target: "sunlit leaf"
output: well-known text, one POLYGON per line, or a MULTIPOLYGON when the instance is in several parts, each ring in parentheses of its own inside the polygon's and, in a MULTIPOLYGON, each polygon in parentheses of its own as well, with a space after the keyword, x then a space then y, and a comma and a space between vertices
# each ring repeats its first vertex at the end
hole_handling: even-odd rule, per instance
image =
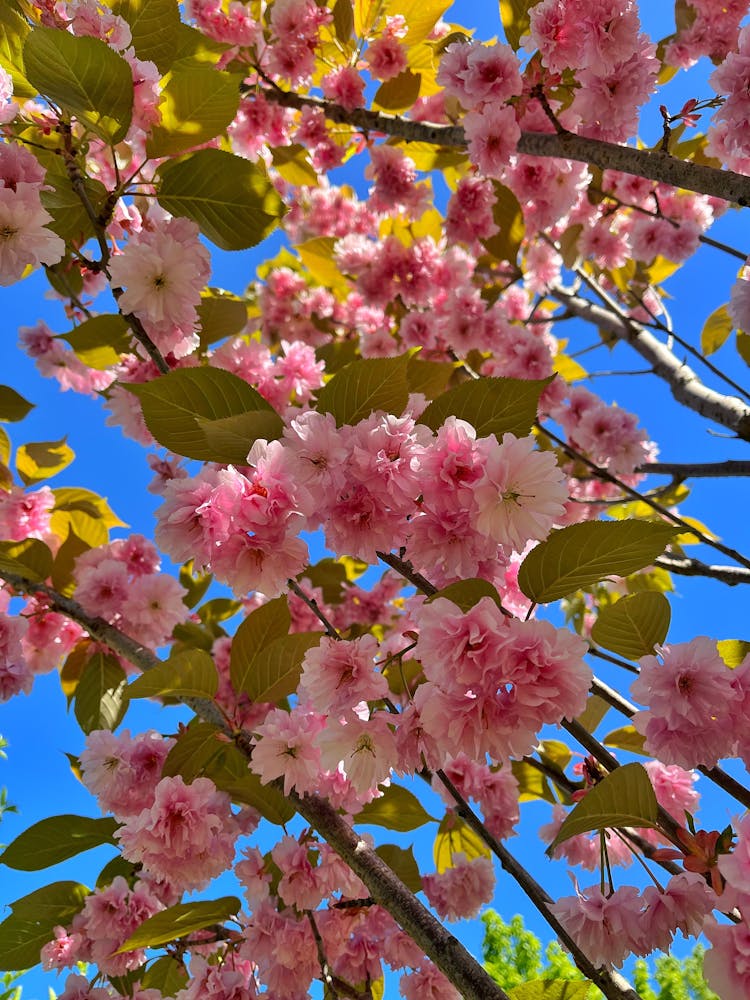
POLYGON ((128 692, 130 698, 156 697, 162 695, 171 695, 212 699, 217 692, 219 680, 217 670, 212 658, 207 652, 199 649, 190 649, 174 653, 169 659, 146 671, 130 684, 128 692))
POLYGON ((87 366, 101 370, 119 363, 122 354, 131 351, 132 335, 127 323, 120 314, 103 314, 87 319, 62 337, 73 349, 80 360, 87 366))
POLYGON ((164 909, 143 921, 114 953, 118 954, 139 948, 155 947, 164 944, 215 924, 220 924, 238 914, 241 908, 240 900, 232 895, 215 900, 180 903, 164 909))
POLYGON ((671 618, 670 602, 659 592, 645 591, 641 593, 624 597, 608 607, 601 609, 591 632, 591 637, 596 644, 630 660, 635 661, 654 652, 654 645, 663 643, 667 635, 671 618))
POLYGON ((717 642, 717 649, 720 656, 729 668, 734 668, 740 665, 750 651, 750 642, 739 640, 721 640, 717 642))
POLYGON ((176 56, 178 44, 178 30, 180 23, 178 0, 114 0, 112 7, 113 13, 123 17, 131 27, 132 43, 136 56, 141 60, 154 62, 163 74, 167 72, 176 56))
POLYGON ((468 862, 478 857, 490 857, 491 853, 489 848, 481 838, 459 817, 454 813, 447 813, 441 822, 434 843, 433 850, 435 865, 438 873, 442 873, 455 866, 458 861, 458 855, 463 854, 468 862))
POLYGON ((500 10, 500 15, 508 44, 516 51, 520 48, 520 41, 523 35, 528 32, 530 24, 529 10, 539 0, 500 0, 499 4, 500 10))
POLYGON ((377 825, 394 831, 407 832, 415 829, 427 823, 437 821, 424 808, 415 795, 402 786, 393 784, 382 789, 383 794, 366 804, 355 818, 355 824, 377 825))
POLYGON ((643 755, 648 755, 644 748, 645 744, 645 739, 631 724, 614 730, 605 736, 602 741, 605 746, 623 750, 631 753, 643 755))
POLYGON ((587 1000, 594 984, 590 981, 573 981, 546 979, 538 979, 523 983, 508 991, 510 1000, 587 1000))
POLYGON ((68 444, 65 437, 58 441, 32 442, 19 446, 16 452, 15 464, 17 473, 25 485, 33 485, 52 477, 65 469, 75 459, 75 454, 68 444))
POLYGON ((402 413, 408 402, 409 390, 407 376, 408 354, 393 358, 377 358, 357 360, 340 370, 318 393, 317 410, 322 413, 332 413, 338 426, 356 424, 377 410, 398 414, 402 413))
POLYGON ((539 398, 551 379, 533 380, 483 377, 479 379, 467 381, 437 397, 425 410, 418 419, 436 432, 450 415, 466 421, 474 426, 478 437, 485 437, 494 433, 499 440, 505 432, 520 437, 528 435, 536 418, 539 398))
POLYGON ((53 865, 102 844, 115 844, 114 833, 119 825, 112 817, 93 818, 71 815, 58 815, 39 821, 19 835, 0 855, 0 863, 16 870, 37 871, 53 865))
POLYGON ((155 158, 173 155, 203 144, 223 132, 234 118, 239 105, 241 76, 217 70, 211 67, 189 67, 179 67, 165 77, 162 83, 159 107, 161 122, 152 128, 146 146, 147 154, 155 158))

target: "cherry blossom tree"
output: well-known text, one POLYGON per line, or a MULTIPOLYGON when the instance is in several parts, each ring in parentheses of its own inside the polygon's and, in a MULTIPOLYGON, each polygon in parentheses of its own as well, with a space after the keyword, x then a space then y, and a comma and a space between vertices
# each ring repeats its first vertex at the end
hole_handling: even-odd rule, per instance
MULTIPOLYGON (((606 396, 578 359, 593 345, 638 360, 674 397, 673 421, 689 412, 738 441, 750 441, 750 393, 710 358, 732 335, 741 357, 750 358, 750 274, 744 252, 708 235, 722 213, 750 205, 750 29, 741 0, 677 0, 672 34, 649 39, 634 0, 500 0, 503 40, 484 41, 451 18, 450 0, 7 0, 0 10, 0 284, 12 285, 42 266, 70 329, 55 333, 41 320, 20 330, 20 346, 61 389, 106 399, 109 422, 143 447, 160 501, 152 538, 126 532, 104 498, 90 491, 49 485, 74 457, 63 440, 12 445, 0 430, 0 698, 29 693, 36 675, 57 670, 83 734, 72 767, 98 804, 102 817, 55 816, 34 825, 3 850, 6 867, 40 870, 102 843, 118 848, 94 887, 56 880, 15 901, 0 927, 0 965, 70 970, 62 999, 382 997, 385 969, 406 999, 569 997, 564 979, 500 988, 448 927, 477 915, 507 879, 519 884, 581 973, 610 1000, 640 1000, 622 965, 705 933, 707 984, 724 1000, 750 995, 750 789, 750 660, 746 642, 724 634, 669 641, 673 583, 750 584, 750 559, 691 513, 692 481, 749 475, 748 461, 660 462, 658 432, 606 396), (701 293, 699 344, 673 323, 666 281, 707 245, 743 268, 707 317, 701 293), (239 295, 211 285, 214 252, 256 248, 276 229, 287 239, 239 295), (518 860, 511 841, 525 801, 548 802, 536 873, 518 860), (661 87, 708 57, 713 96, 660 105, 661 87), (554 899, 543 885, 545 850, 577 871, 574 894, 554 899), (434 838, 434 871, 387 835, 415 830, 434 838), (722 819, 695 821, 700 789, 713 782, 723 797, 722 819), (138 698, 160 708, 147 732, 120 728, 138 698), (659 108, 661 136, 653 149, 636 138, 643 107, 659 108), (232 870, 242 896, 217 896, 213 880, 232 870), (440 796, 442 815, 432 817, 419 797, 428 786, 440 796), (189 724, 172 721, 175 703, 192 712, 189 724), (647 884, 622 869, 638 860, 647 884)), ((12 386, 1 387, 0 418, 22 421, 30 405, 12 386)))

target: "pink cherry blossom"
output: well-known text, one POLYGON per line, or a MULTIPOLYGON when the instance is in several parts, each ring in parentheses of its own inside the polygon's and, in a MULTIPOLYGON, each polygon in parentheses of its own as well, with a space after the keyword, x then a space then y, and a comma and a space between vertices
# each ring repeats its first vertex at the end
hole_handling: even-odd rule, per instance
POLYGON ((443 872, 422 876, 422 883, 426 896, 441 918, 451 921, 475 917, 483 905, 491 901, 495 887, 495 875, 491 859, 481 856, 468 861, 462 853, 453 857, 453 865, 443 872))

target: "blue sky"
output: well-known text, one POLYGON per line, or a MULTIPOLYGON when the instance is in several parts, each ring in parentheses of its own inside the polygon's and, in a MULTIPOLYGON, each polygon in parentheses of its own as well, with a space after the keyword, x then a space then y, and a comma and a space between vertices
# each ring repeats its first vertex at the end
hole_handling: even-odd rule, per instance
MULTIPOLYGON (((32 363, 15 349, 16 328, 44 317, 57 333, 69 329, 59 306, 45 299, 45 281, 36 273, 20 285, 0 291, 0 303, 5 317, 6 365, 1 377, 37 405, 25 422, 7 427, 15 446, 27 441, 51 440, 66 434, 77 459, 52 485, 80 485, 104 494, 130 530, 152 535, 154 510, 159 501, 145 490, 151 476, 142 450, 115 429, 103 427, 104 413, 99 402, 56 390, 56 384, 39 379, 32 363)), ((0 731, 9 741, 8 760, 0 763, 0 785, 8 786, 10 800, 18 805, 19 815, 7 814, 0 827, 0 840, 7 842, 38 819, 57 813, 95 814, 94 801, 72 778, 64 752, 80 752, 83 738, 74 720, 67 716, 56 676, 40 678, 32 694, 0 707, 0 731)), ((604 397, 640 414, 642 424, 658 439, 663 460, 688 461, 746 457, 744 447, 673 404, 665 387, 654 378, 601 376, 592 387, 604 397)), ((704 317, 727 299, 739 263, 716 250, 705 248, 666 284, 676 330, 696 345, 704 317)), ((713 582, 697 583, 676 579, 670 640, 676 643, 702 633, 718 638, 747 638, 744 592, 713 582)), ((750 551, 744 480, 699 483, 684 512, 700 518, 740 550, 750 551)), ((543 860, 535 829, 548 818, 548 806, 535 803, 525 805, 520 837, 510 843, 552 893, 571 892, 564 865, 543 860)), ((27 874, 2 871, 3 900, 15 898, 55 879, 74 878, 91 885, 108 854, 100 850, 46 872, 27 874)), ((276 250, 276 242, 242 254, 215 253, 212 283, 240 293, 253 277, 255 266, 276 250)), ((449 11, 449 19, 477 29, 478 38, 501 34, 496 4, 474 4, 464 1, 449 11)), ((690 97, 710 97, 706 79, 711 66, 699 66, 690 86, 682 73, 659 98, 673 110, 690 97)), ((508 878, 499 878, 496 905, 507 918, 519 910, 546 939, 546 929, 508 878)), ((125 723, 132 731, 152 724, 168 732, 186 715, 183 709, 157 713, 139 701, 131 708, 125 723)), ((640 360, 621 349, 611 356, 604 347, 582 360, 591 371, 640 369, 640 360)), ((750 241, 738 212, 728 212, 710 235, 750 251, 750 241)), ((656 40, 672 28, 667 4, 644 5, 645 27, 656 40)), ((428 833, 386 838, 401 843, 414 839, 421 867, 430 870, 432 830, 428 833)), ((747 381, 747 368, 729 343, 714 358, 741 381, 747 381)), ((661 135, 661 119, 654 106, 643 115, 640 135, 649 146, 661 135)), ((47 995, 45 983, 61 984, 62 980, 36 975, 28 979, 27 1000, 47 995)), ((594 332, 570 327, 571 349, 583 347, 597 339, 594 332)), ((482 931, 476 923, 460 929, 471 948, 478 949, 482 931)), ((732 817, 732 807, 718 802, 711 826, 720 827, 732 817)), ((605 678, 620 683, 620 677, 605 674, 605 678)), ((610 729, 621 724, 612 716, 610 729)))

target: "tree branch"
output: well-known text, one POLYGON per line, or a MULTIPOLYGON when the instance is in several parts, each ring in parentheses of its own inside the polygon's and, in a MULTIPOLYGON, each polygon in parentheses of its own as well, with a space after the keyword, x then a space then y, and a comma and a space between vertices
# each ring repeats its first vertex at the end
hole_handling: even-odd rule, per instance
MULTIPOLYGON (((750 177, 678 159, 667 153, 638 149, 577 135, 564 131, 544 133, 522 132, 517 151, 526 155, 561 158, 586 163, 606 169, 612 169, 699 193, 714 196, 744 206, 750 205, 750 177)), ((272 85, 262 91, 267 99, 283 106, 300 110, 307 107, 320 109, 327 119, 335 123, 349 125, 365 133, 378 132, 410 142, 419 142, 455 148, 465 148, 466 139, 463 127, 456 125, 442 125, 413 121, 397 116, 360 108, 348 110, 339 105, 314 97, 298 95, 272 85)), ((245 93, 251 92, 253 88, 243 87, 245 93)))
POLYGON ((626 317, 619 316, 566 288, 557 286, 548 290, 547 294, 561 302, 567 310, 627 343, 642 357, 649 362, 655 374, 667 383, 673 396, 677 401, 701 415, 731 430, 744 440, 750 440, 750 407, 738 398, 721 394, 703 384, 697 375, 690 367, 678 360, 671 350, 642 325, 626 317))
POLYGON ((647 463, 637 468, 636 472, 647 474, 662 474, 671 476, 677 480, 683 481, 689 478, 707 478, 740 477, 750 476, 750 461, 742 460, 725 460, 727 461, 700 463, 675 463, 659 462, 647 463))
POLYGON ((731 586, 742 584, 750 584, 750 570, 742 567, 719 565, 711 565, 690 557, 680 557, 669 554, 664 554, 654 561, 656 565, 676 574, 686 576, 697 576, 714 579, 731 586))

